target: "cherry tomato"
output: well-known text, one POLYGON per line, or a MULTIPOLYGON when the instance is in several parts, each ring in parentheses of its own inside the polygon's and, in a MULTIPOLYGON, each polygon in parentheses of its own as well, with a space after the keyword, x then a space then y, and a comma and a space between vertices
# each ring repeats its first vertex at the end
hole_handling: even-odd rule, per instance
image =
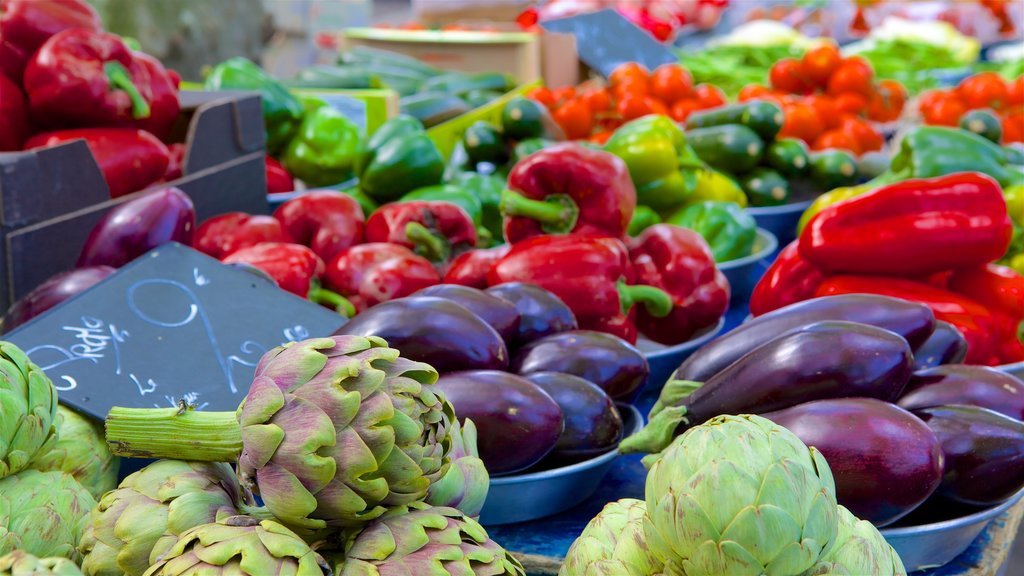
POLYGON ((850 151, 856 154, 861 154, 860 145, 854 136, 839 129, 834 129, 823 133, 816 138, 811 146, 811 149, 817 151, 828 149, 841 149, 850 151))
POLYGON ((810 93, 813 89, 813 82, 808 76, 803 67, 803 63, 799 60, 794 58, 785 58, 776 62, 771 68, 769 72, 769 80, 772 87, 778 90, 796 94, 805 94, 810 93))
POLYGON ((652 114, 656 114, 665 116, 669 116, 669 109, 665 103, 655 97, 647 96, 644 99, 652 114))
POLYGON ((867 61, 859 57, 852 57, 845 60, 832 74, 827 85, 827 93, 835 97, 845 93, 854 93, 859 94, 867 98, 870 94, 872 87, 873 71, 867 61))
POLYGON ((836 105, 833 99, 825 95, 811 96, 806 98, 806 103, 812 107, 818 115, 823 127, 827 130, 839 127, 842 115, 836 105))
POLYGON ((1016 113, 1004 116, 1002 120, 1002 133, 1003 131, 1002 143, 1007 144, 1013 142, 1024 142, 1024 113, 1016 113))
POLYGON ((1011 106, 1020 106, 1024 105, 1024 75, 1020 75, 1013 81, 1008 84, 1008 96, 1007 103, 1011 106))
POLYGON ((647 82, 649 78, 649 71, 641 64, 633 62, 629 62, 619 66, 613 71, 609 77, 609 81, 612 86, 620 84, 627 80, 640 81, 647 82))
POLYGON ((957 96, 952 94, 938 100, 928 108, 922 109, 922 113, 926 124, 933 125, 941 125, 954 127, 958 126, 960 118, 967 112, 968 108, 957 96))
POLYGON ((866 98, 860 94, 850 93, 844 93, 835 97, 833 101, 836 108, 840 113, 852 114, 857 115, 862 114, 866 109, 868 103, 866 98))
POLYGON ((701 84, 696 87, 694 95, 701 104, 704 109, 717 107, 726 104, 726 97, 723 91, 714 85, 708 84, 701 84))
POLYGON ((607 111, 611 109, 611 96, 606 88, 600 88, 588 91, 581 96, 588 105, 592 113, 596 114, 607 111))
POLYGON ((740 90, 737 96, 737 100, 740 102, 745 102, 751 100, 758 99, 773 93, 769 88, 759 84, 748 84, 740 90))
POLYGON ((667 64, 659 67, 652 74, 650 80, 650 91, 652 95, 669 104, 690 96, 693 88, 693 79, 689 71, 677 64, 667 64))
POLYGON ((590 136, 593 126, 593 115, 589 106, 584 100, 577 98, 569 101, 554 112, 553 117, 556 122, 563 130, 569 139, 581 139, 590 136))
POLYGON ((982 72, 964 80, 958 85, 956 92, 965 105, 970 109, 987 108, 1000 109, 1008 102, 1010 94, 1007 84, 1000 75, 994 72, 982 72))
POLYGON ((893 80, 882 80, 878 85, 877 89, 873 91, 868 100, 867 114, 869 119, 881 122, 889 122, 898 119, 902 113, 906 99, 906 91, 902 84, 893 80))
POLYGON ((784 123, 778 137, 799 138, 809 143, 814 141, 824 129, 821 121, 815 109, 805 104, 796 103, 784 105, 784 123))
POLYGON ((603 146, 610 138, 614 134, 614 130, 606 130, 597 133, 591 136, 588 140, 593 143, 603 146))
POLYGON ((842 120, 840 127, 841 131, 852 136, 858 144, 858 149, 860 153, 882 150, 885 142, 884 137, 879 133, 866 121, 860 118, 853 116, 845 116, 842 120))
POLYGON ((627 94, 617 102, 616 110, 621 116, 623 120, 627 121, 651 114, 650 100, 643 95, 633 94, 627 94))
POLYGON ((571 86, 556 89, 551 93, 555 101, 555 108, 560 107, 576 96, 576 88, 571 86))
POLYGON ((620 100, 629 95, 645 95, 649 94, 649 85, 647 81, 633 80, 626 80, 613 86, 612 90, 615 99, 620 100))
POLYGON ((828 43, 811 49, 806 52, 803 57, 803 70, 807 77, 819 86, 823 87, 827 86, 828 81, 832 74, 840 65, 842 61, 841 55, 838 49, 834 44, 828 43))
POLYGON ((923 93, 918 96, 918 107, 922 112, 926 109, 931 107, 940 100, 949 97, 952 93, 948 91, 940 90, 930 90, 923 93))
POLYGON ((671 106, 670 115, 676 122, 685 122, 692 113, 702 109, 700 102, 694 99, 684 99, 676 102, 671 106))
POLYGON ((555 106, 556 101, 551 90, 545 87, 538 87, 527 93, 527 97, 541 104, 550 109, 555 106))

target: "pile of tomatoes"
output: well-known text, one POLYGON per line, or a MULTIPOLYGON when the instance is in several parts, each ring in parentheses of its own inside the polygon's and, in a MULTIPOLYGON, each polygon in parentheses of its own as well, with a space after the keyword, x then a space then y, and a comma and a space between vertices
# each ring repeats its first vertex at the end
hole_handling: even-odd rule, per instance
POLYGON ((999 74, 992 72, 983 72, 962 80, 957 87, 947 90, 933 90, 920 95, 918 108, 926 124, 933 125, 958 126, 963 116, 970 110, 989 109, 999 117, 1002 129, 1002 143, 1024 142, 1024 75, 1018 76, 1013 82, 1007 82, 999 74))

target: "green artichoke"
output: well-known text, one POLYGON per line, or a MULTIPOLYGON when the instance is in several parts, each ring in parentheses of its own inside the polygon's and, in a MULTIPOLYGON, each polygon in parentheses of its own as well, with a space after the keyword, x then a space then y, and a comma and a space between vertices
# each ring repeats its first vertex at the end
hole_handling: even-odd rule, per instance
POLYGON ((482 526, 456 509, 444 507, 432 507, 422 502, 408 505, 408 510, 395 510, 369 525, 348 544, 344 561, 338 576, 427 576, 525 576, 525 571, 520 563, 499 545, 490 539, 482 526))
POLYGON ((591 520, 569 550, 558 576, 589 576, 593 575, 622 576, 653 576, 662 572, 663 564, 654 557, 647 544, 644 533, 644 519, 646 515, 646 504, 642 500, 624 499, 606 505, 598 515, 591 520))
POLYGON ((103 494, 117 486, 119 459, 112 455, 106 445, 102 429, 87 418, 61 405, 58 409, 59 432, 58 439, 52 450, 36 457, 30 464, 31 468, 42 471, 58 470, 66 472, 74 477, 96 498, 100 498, 103 494))
POLYGON ((208 576, 220 574, 262 576, 276 575, 291 576, 328 576, 332 573, 324 560, 300 537, 280 524, 271 520, 260 520, 246 516, 231 516, 213 523, 197 526, 182 534, 166 553, 162 556, 145 572, 145 576, 178 576, 202 574, 208 576))
POLYGON ((666 573, 693 576, 715 575, 746 576, 801 574, 813 566, 834 542, 837 531, 837 507, 833 477, 826 461, 816 449, 807 447, 791 432, 759 416, 719 416, 680 435, 655 461, 645 482, 648 519, 644 527, 647 543, 658 558, 666 562, 666 573))
POLYGON ((428 365, 403 358, 383 340, 375 337, 336 336, 291 343, 268 352, 260 361, 248 394, 236 413, 199 412, 194 410, 113 408, 107 417, 107 440, 115 454, 225 462, 237 459, 242 485, 260 495, 270 513, 291 529, 308 536, 319 530, 358 527, 394 508, 425 499, 430 485, 445 475, 450 466, 451 428, 455 418, 451 404, 433 391, 438 372, 428 365))
POLYGON ((82 576, 80 569, 73 561, 63 557, 39 558, 23 551, 17 550, 0 558, 0 576, 82 576))
POLYGON ((457 420, 453 421, 451 433, 452 447, 450 454, 451 465, 447 473, 429 488, 426 503, 435 506, 456 508, 466 515, 474 519, 478 518, 485 502, 489 488, 489 475, 477 449, 477 435, 475 424, 468 418, 461 428, 457 420))
POLYGON ((906 576, 907 572, 897 553, 885 540, 874 525, 869 522, 856 518, 849 510, 840 505, 838 509, 838 529, 835 546, 808 572, 803 576, 860 576, 869 574, 873 576, 906 576))
POLYGON ((57 440, 56 418, 57 410, 57 393, 52 383, 38 366, 30 362, 25 353, 12 343, 0 341, 0 478, 4 478, 27 468, 31 460, 39 454, 47 452, 57 440))
POLYGON ((25 470, 16 475, 0 480, 0 555, 20 550, 39 557, 67 557, 77 561, 79 557, 76 546, 88 521, 89 512, 95 504, 94 497, 71 476, 62 472, 42 472, 34 470, 25 470))
POLYGON ((236 515, 241 492, 230 465, 223 464, 160 460, 126 477, 117 489, 105 494, 91 514, 88 526, 83 535, 79 549, 84 556, 82 567, 86 576, 141 576, 156 559, 176 542, 179 535, 197 526, 214 522, 217 518, 236 515))

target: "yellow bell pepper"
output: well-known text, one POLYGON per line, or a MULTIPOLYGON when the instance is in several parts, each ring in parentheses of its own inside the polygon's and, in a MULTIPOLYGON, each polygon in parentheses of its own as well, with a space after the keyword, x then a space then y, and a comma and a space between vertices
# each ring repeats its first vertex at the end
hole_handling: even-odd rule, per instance
POLYGON ((869 182, 861 185, 837 188, 819 196, 808 208, 802 215, 798 225, 798 234, 802 232, 805 226, 809 223, 812 218, 825 208, 832 205, 864 194, 874 189, 874 185, 869 182))
POLYGON ((1009 260, 1008 266, 1013 269, 1020 274, 1024 275, 1024 253, 1016 255, 1009 260))
POLYGON ((722 173, 711 169, 699 169, 697 173, 697 180, 694 193, 688 200, 686 204, 691 204, 706 201, 715 201, 734 202, 744 209, 748 204, 747 197, 736 181, 722 173))
POLYGON ((1007 207, 1010 218, 1019 226, 1024 226, 1024 184, 1020 184, 1006 187, 1003 192, 1007 203, 1007 207))

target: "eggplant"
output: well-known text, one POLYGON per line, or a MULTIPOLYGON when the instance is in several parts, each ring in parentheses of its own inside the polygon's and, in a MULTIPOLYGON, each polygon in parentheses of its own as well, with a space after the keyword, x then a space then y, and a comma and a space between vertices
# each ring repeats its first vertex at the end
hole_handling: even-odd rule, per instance
POLYGON ((938 436, 944 456, 944 474, 937 493, 948 499, 977 506, 990 506, 1006 500, 1024 487, 1024 423, 989 409, 973 406, 956 405, 927 408, 912 411, 938 436))
POLYGON ((838 503, 846 507, 856 516, 880 527, 894 522, 920 505, 938 488, 943 476, 943 452, 938 438, 924 422, 909 412, 890 403, 870 398, 845 398, 809 402, 762 416, 788 429, 807 445, 818 449, 827 461, 835 479, 838 503))
POLYGON ((510 365, 511 371, 524 376, 536 372, 560 372, 575 375, 596 384, 614 400, 627 402, 632 401, 647 379, 649 368, 647 361, 637 348, 616 336, 596 331, 575 330, 551 335, 526 345, 516 352, 510 365))
POLYGON ((429 296, 447 299, 463 306, 478 316, 494 328, 508 345, 518 332, 520 320, 520 314, 515 305, 508 301, 479 289, 453 284, 438 284, 422 289, 412 296, 429 296))
POLYGON ((513 349, 552 334, 578 329, 578 323, 572 311, 562 300, 552 293, 535 285, 517 282, 501 284, 488 288, 486 292, 510 302, 515 305, 520 314, 520 322, 517 333, 510 344, 513 349))
POLYGON ((935 330, 928 339, 914 350, 914 363, 915 371, 923 370, 946 364, 961 364, 966 357, 968 348, 967 341, 958 329, 950 323, 942 321, 937 321, 935 330))
POLYGON ((1018 420, 1024 420, 1024 382, 1009 374, 989 367, 973 365, 944 365, 915 373, 897 403, 902 407, 911 410, 947 405, 971 405, 990 409, 1018 420))
POLYGON ((548 393, 560 405, 564 418, 564 429, 553 450, 545 460, 551 468, 571 464, 595 457, 614 449, 623 436, 623 422, 619 411, 612 399, 598 386, 577 376, 556 372, 535 372, 524 377, 548 393))
POLYGON ((147 193, 140 197, 114 207, 94 226, 82 249, 76 267, 83 267, 104 265, 118 268, 157 247, 170 242, 177 242, 191 247, 196 222, 194 206, 188 195, 176 188, 171 187, 147 193))
POLYGON ((935 329, 935 318, 929 307, 919 303, 878 295, 855 294, 823 297, 800 302, 774 311, 751 320, 695 351, 676 371, 672 379, 705 382, 714 375, 756 348, 786 332, 815 322, 835 320, 861 323, 892 331, 906 339, 912 348, 922 345, 935 329))
POLYGON ((503 370, 508 367, 508 352, 500 335, 486 322, 463 306, 442 298, 422 296, 396 299, 378 304, 358 314, 334 333, 367 336, 378 336, 386 340, 390 346, 399 350, 404 357, 430 364, 440 373, 464 370, 484 369, 503 370))
POLYGON ((564 429, 563 414, 557 402, 539 386, 519 376, 506 372, 490 370, 477 370, 445 374, 438 379, 436 386, 452 404, 459 419, 471 419, 476 426, 479 454, 491 476, 515 473, 533 466, 554 449, 564 429))
POLYGON ((45 281, 12 305, 5 314, 2 324, 2 332, 6 333, 36 317, 59 304, 83 292, 116 272, 115 268, 108 266, 91 266, 57 274, 45 281))

